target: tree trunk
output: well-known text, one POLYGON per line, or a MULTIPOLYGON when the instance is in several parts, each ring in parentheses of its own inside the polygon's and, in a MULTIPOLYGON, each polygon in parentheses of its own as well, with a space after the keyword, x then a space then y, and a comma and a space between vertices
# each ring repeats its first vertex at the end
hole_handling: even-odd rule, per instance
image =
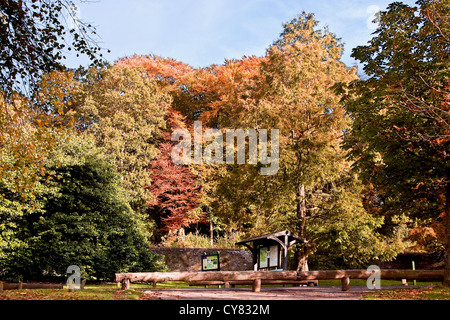
MULTIPOLYGON (((305 184, 298 184, 297 191, 296 202, 297 200, 297 217, 298 233, 299 237, 306 241, 306 216, 307 210, 306 205, 305 184)), ((296 251, 294 257, 297 271, 308 271, 308 251, 307 244, 305 241, 296 251)))
POLYGON ((445 234, 446 232, 445 261, 444 276, 443 285, 449 287, 450 287, 450 174, 448 171, 447 176, 445 202, 445 210, 444 208, 445 216, 445 234))
POLYGON ((213 223, 214 222, 210 221, 210 243, 211 247, 213 247, 214 241, 213 225, 213 223))
POLYGON ((308 262, 308 249, 306 244, 302 244, 300 248, 295 251, 294 260, 295 258, 296 266, 296 271, 309 271, 308 262))

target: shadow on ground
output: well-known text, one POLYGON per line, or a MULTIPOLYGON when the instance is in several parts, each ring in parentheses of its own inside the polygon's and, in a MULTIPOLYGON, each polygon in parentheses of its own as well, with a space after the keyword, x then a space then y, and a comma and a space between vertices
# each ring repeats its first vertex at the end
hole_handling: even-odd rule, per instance
MULTIPOLYGON (((262 287, 260 293, 254 293, 251 288, 223 288, 219 289, 213 288, 201 289, 197 288, 181 289, 163 289, 145 290, 145 294, 144 299, 155 300, 358 300, 362 299, 364 293, 372 291, 366 287, 359 286, 355 286, 346 291, 342 291, 340 287, 262 287)), ((391 289, 400 288, 403 286, 388 286, 381 289, 391 289)))

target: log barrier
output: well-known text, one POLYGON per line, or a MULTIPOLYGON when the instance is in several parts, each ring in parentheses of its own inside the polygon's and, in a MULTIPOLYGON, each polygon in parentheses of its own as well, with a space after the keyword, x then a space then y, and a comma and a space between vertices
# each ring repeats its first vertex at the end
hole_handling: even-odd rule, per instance
POLYGON ((363 269, 359 270, 328 270, 306 271, 240 271, 176 272, 152 272, 130 273, 115 273, 115 282, 122 282, 122 289, 129 289, 130 283, 135 282, 153 282, 154 288, 157 282, 175 281, 196 282, 202 282, 213 281, 222 282, 228 287, 230 282, 251 281, 253 285, 253 292, 260 292, 261 288, 261 284, 269 280, 275 281, 278 280, 288 283, 290 281, 294 282, 309 280, 325 280, 340 279, 343 291, 349 290, 350 286, 350 279, 367 279, 372 276, 377 275, 382 279, 426 279, 443 280, 444 274, 444 270, 411 270, 389 269, 374 270, 370 271, 363 269))
POLYGON ((1 294, 2 290, 23 289, 63 289, 64 284, 50 283, 26 283, 21 282, 17 283, 2 282, 1 284, 0 282, 0 292, 1 294))

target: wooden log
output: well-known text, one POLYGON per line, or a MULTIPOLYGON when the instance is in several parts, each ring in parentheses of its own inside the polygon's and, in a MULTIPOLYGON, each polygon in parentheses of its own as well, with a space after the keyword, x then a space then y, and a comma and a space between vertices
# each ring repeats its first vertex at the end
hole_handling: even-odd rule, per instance
POLYGON ((367 279, 372 273, 365 270, 320 270, 316 271, 298 271, 298 280, 326 280, 341 279, 347 276, 356 279, 367 279))
POLYGON ((275 280, 279 279, 292 280, 297 280, 297 271, 212 271, 204 272, 198 271, 200 272, 160 272, 138 273, 117 273, 115 277, 116 282, 119 282, 126 278, 133 282, 148 282, 155 281, 159 282, 170 281, 214 281, 218 280, 222 281, 231 280, 253 280, 257 278, 267 280, 271 279, 275 280))
MULTIPOLYGON (((127 279, 131 282, 149 282, 182 281, 191 282, 200 281, 220 281, 224 282, 239 281, 253 281, 259 278, 263 283, 268 280, 291 281, 319 280, 340 279, 347 277, 354 279, 367 279, 374 273, 363 269, 361 270, 332 270, 302 271, 298 272, 294 271, 230 271, 188 272, 160 272, 138 273, 117 273, 115 278, 117 282, 127 279)), ((379 271, 381 279, 443 279, 444 270, 412 270, 384 269, 379 271)))
MULTIPOLYGON (((199 286, 216 285, 223 285, 226 283, 223 281, 191 281, 190 283, 189 281, 189 286, 199 286)), ((252 284, 252 281, 248 281, 247 280, 248 284, 252 284)), ((230 283, 232 282, 227 282, 230 283)))
POLYGON ((341 279, 341 287, 342 291, 348 291, 350 288, 350 277, 346 276, 341 279))
POLYGON ((261 279, 255 279, 254 281, 253 279, 252 291, 255 293, 260 293, 261 291, 261 279))
MULTIPOLYGON (((227 283, 232 286, 239 285, 252 285, 254 280, 243 280, 213 281, 193 281, 189 282, 189 286, 196 286, 219 285, 224 285, 227 289, 227 283)), ((289 280, 261 280, 261 284, 266 285, 285 285, 289 284, 306 285, 310 285, 312 286, 317 285, 318 280, 307 280, 303 281, 289 280)))
POLYGON ((27 289, 63 289, 64 284, 60 284, 42 283, 5 283, 3 284, 4 290, 20 289, 18 288, 27 289))
POLYGON ((391 269, 393 270, 386 269, 382 269, 380 272, 381 279, 406 279, 410 280, 419 279, 443 279, 444 275, 444 270, 399 270, 391 269))
MULTIPOLYGON (((304 280, 322 280, 341 279, 346 276, 347 276, 353 279, 366 279, 370 277, 373 273, 366 270, 321 270, 317 271, 299 271, 298 274, 299 279, 304 280)), ((380 275, 381 279, 443 279, 444 270, 412 270, 390 269, 380 269, 380 275)))

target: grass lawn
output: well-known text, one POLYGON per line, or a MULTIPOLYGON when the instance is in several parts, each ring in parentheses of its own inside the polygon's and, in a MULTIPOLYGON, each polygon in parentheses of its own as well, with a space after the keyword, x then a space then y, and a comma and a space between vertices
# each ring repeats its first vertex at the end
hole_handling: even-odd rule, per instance
MULTIPOLYGON (((143 289, 153 289, 152 284, 138 283, 132 283, 129 290, 119 290, 116 283, 104 283, 102 284, 87 284, 84 290, 77 290, 74 292, 69 292, 64 286, 64 289, 40 289, 4 290, 0 295, 0 300, 132 300, 147 299, 146 294, 143 289)), ((364 295, 364 299, 371 300, 450 300, 450 288, 443 287, 438 283, 416 282, 420 287, 412 287, 412 280, 409 285, 401 289, 385 290, 379 290, 368 293, 364 295)), ((200 288, 204 288, 204 286, 192 287, 186 282, 175 281, 171 282, 157 283, 157 289, 200 288)), ((341 287, 341 280, 319 280, 319 287, 329 286, 334 287, 341 287)), ((401 285, 401 281, 389 280, 381 280, 381 286, 401 285)), ((366 286, 366 280, 354 279, 351 282, 351 286, 366 286)), ((238 287, 252 287, 248 285, 239 285, 238 287)), ((217 288, 217 286, 207 286, 210 288, 217 288)))
POLYGON ((444 287, 439 285, 437 286, 428 286, 417 288, 407 288, 388 290, 381 290, 372 292, 365 295, 363 299, 370 300, 450 300, 450 288, 444 287))
MULTIPOLYGON (((69 292, 67 288, 61 289, 24 289, 20 290, 16 289, 12 290, 4 290, 0 295, 0 300, 134 300, 145 299, 145 292, 141 289, 152 289, 153 287, 151 283, 132 283, 129 290, 120 290, 116 283, 104 283, 100 284, 87 284, 83 290, 77 290, 74 292, 69 292)), ((197 287, 190 287, 187 282, 175 281, 171 282, 157 283, 157 289, 184 288, 195 288, 197 287)), ((202 286, 197 288, 204 288, 202 286)))
POLYGON ((144 295, 144 292, 135 290, 134 286, 129 290, 119 290, 116 284, 112 282, 112 284, 86 285, 84 290, 77 290, 74 292, 70 292, 64 286, 64 289, 40 289, 4 290, 0 295, 0 300, 136 300, 140 298, 144 295))

